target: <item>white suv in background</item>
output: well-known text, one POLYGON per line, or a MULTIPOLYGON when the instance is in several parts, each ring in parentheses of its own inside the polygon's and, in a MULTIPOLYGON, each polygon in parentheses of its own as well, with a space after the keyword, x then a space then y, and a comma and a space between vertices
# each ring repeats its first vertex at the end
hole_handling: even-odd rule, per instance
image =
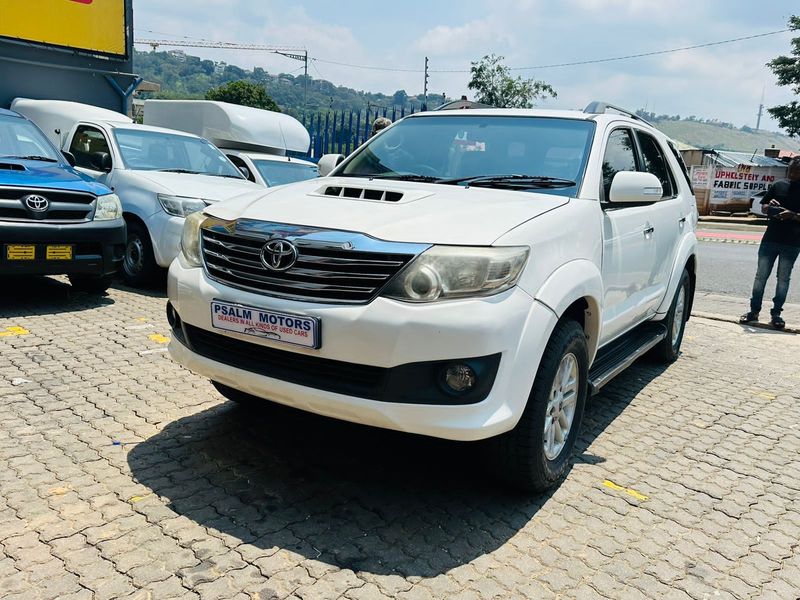
POLYGON ((370 425, 455 440, 491 440, 499 471, 515 485, 538 491, 556 483, 566 471, 587 398, 646 351, 665 362, 677 359, 694 292, 697 212, 689 179, 674 145, 650 124, 616 107, 594 102, 585 111, 481 110, 419 113, 395 123, 344 160, 328 177, 289 185, 213 206, 187 217, 180 256, 170 267, 168 317, 175 334, 169 348, 174 360, 211 379, 223 395, 235 401, 266 399, 324 415, 370 425))

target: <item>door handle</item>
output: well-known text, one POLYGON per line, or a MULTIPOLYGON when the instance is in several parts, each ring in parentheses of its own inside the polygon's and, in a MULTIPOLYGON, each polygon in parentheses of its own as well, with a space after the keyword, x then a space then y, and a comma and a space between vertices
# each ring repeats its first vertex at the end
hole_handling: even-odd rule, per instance
POLYGON ((647 236, 653 233, 654 231, 654 227, 652 226, 649 227, 643 230, 644 235, 647 236))
POLYGON ((678 220, 680 226, 683 226, 687 220, 687 218, 688 217, 684 216, 678 220))

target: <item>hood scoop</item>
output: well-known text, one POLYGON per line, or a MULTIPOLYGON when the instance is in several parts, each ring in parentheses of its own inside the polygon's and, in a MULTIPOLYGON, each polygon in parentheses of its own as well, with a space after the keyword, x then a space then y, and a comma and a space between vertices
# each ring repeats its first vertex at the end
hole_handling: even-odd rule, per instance
POLYGON ((8 163, 0 162, 0 171, 25 171, 27 170, 25 166, 17 163, 8 163))
POLYGON ((322 195, 327 196, 386 202, 399 202, 403 197, 403 193, 396 191, 373 189, 359 187, 341 186, 327 186, 316 192, 322 195))

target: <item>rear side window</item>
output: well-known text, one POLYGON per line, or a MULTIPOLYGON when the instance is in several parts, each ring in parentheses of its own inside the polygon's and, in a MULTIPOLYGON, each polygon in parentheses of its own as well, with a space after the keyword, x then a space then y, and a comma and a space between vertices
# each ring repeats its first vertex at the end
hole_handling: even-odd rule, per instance
POLYGON ((668 142, 668 145, 674 157, 678 163, 691 192, 694 193, 690 176, 688 170, 684 161, 681 155, 675 146, 672 142, 668 142))
POLYGON ((675 189, 674 178, 669 168, 664 154, 658 142, 651 136, 642 132, 637 132, 641 149, 643 162, 642 169, 656 176, 661 183, 663 191, 662 198, 670 198, 675 196, 675 189))
POLYGON ((110 154, 109 146, 105 137, 100 131, 93 127, 87 126, 80 126, 76 131, 70 146, 70 152, 75 156, 76 166, 95 170, 98 168, 93 165, 91 159, 92 155, 97 152, 102 152, 110 154))
POLYGON ((604 198, 608 200, 612 181, 617 172, 624 171, 636 171, 637 167, 633 139, 630 130, 626 129, 617 129, 610 134, 604 156, 602 165, 604 198))

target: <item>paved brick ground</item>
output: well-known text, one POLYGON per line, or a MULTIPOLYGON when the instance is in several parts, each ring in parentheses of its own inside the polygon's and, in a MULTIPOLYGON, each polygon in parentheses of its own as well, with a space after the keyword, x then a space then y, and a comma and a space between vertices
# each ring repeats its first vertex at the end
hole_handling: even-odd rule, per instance
POLYGON ((164 294, 113 290, 102 300, 74 293, 60 280, 45 279, 26 284, 4 282, 0 305, 0 598, 286 598, 409 599, 450 598, 800 598, 800 374, 797 369, 800 337, 696 318, 689 324, 683 357, 668 369, 638 364, 606 388, 590 405, 569 477, 551 496, 525 497, 498 488, 480 465, 479 449, 338 423, 276 407, 253 414, 221 400, 208 383, 174 365, 162 351, 168 330, 163 314, 164 294))

